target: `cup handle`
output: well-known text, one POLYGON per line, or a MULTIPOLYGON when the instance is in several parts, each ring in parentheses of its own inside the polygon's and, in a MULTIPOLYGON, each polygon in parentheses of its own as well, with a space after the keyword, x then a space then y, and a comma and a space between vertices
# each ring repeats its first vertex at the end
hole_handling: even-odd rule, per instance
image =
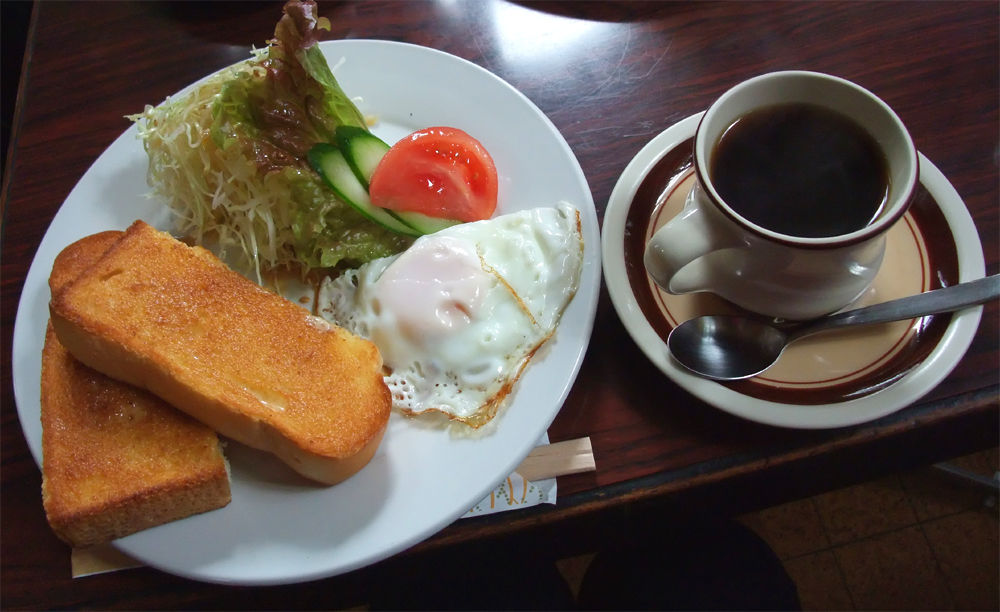
POLYGON ((737 245, 738 241, 733 241, 731 236, 710 219, 704 210, 699 206, 688 205, 676 216, 655 232, 646 246, 644 254, 644 266, 656 284, 672 294, 687 293, 703 289, 707 284, 704 271, 694 267, 684 271, 682 282, 675 278, 681 270, 696 260, 714 251, 737 245))

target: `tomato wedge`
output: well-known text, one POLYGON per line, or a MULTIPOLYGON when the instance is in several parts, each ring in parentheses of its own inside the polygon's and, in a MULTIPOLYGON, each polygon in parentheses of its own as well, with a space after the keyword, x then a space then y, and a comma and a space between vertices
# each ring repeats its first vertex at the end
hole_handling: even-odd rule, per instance
POLYGON ((497 202, 498 180, 494 162, 482 144, 464 131, 449 127, 432 127, 414 132, 393 145, 377 165, 370 181, 369 194, 373 205, 400 212, 416 212, 432 217, 468 222, 490 218, 495 210, 497 202))

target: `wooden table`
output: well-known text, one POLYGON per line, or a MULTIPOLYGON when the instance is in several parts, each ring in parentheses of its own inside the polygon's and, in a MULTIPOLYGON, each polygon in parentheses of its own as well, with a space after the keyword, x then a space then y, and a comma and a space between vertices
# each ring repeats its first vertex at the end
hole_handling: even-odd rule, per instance
MULTIPOLYGON (((838 74, 872 89, 899 113, 921 151, 948 177, 968 206, 983 241, 987 273, 999 272, 1000 210, 998 188, 998 6, 996 2, 887 2, 533 3, 492 0, 479 2, 327 2, 319 6, 334 26, 328 38, 371 38, 405 41, 444 50, 489 69, 528 96, 561 130, 583 168, 601 219, 614 185, 628 162, 650 139, 671 124, 701 110, 728 87, 751 75, 778 69, 803 68, 838 74)), ((20 430, 11 383, 11 339, 19 294, 38 243, 69 191, 106 147, 128 126, 123 117, 159 100, 208 73, 246 57, 251 44, 263 45, 280 13, 281 3, 101 3, 41 2, 32 15, 3 192, 2 596, 5 608, 275 606, 294 592, 303 607, 363 604, 368 580, 396 560, 309 585, 263 589, 241 589, 190 582, 146 568, 71 581, 66 547, 53 536, 44 519, 39 492, 40 476, 20 430)), ((552 441, 590 436, 598 471, 559 478, 559 504, 455 523, 401 558, 476 544, 546 540, 566 554, 588 550, 614 535, 622 515, 643 508, 680 517, 686 512, 734 514, 987 447, 998 443, 998 308, 988 304, 970 350, 947 379, 913 406, 869 424, 828 431, 790 431, 746 422, 700 402, 663 376, 633 344, 602 288, 592 342, 574 388, 549 432, 552 441)))

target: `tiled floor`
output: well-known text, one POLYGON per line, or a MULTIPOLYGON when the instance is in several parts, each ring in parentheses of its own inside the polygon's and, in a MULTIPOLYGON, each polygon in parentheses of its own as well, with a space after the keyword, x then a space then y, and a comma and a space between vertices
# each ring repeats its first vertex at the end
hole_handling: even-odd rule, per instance
MULTIPOLYGON (((1000 604, 1000 546, 996 497, 984 489, 930 467, 850 487, 746 516, 742 519, 770 543, 797 585, 804 610, 850 609, 963 610, 996 610, 1000 604)), ((947 462, 952 465, 990 478, 1000 470, 997 448, 947 462)))
MULTIPOLYGON (((764 538, 783 562, 788 573, 796 583, 803 610, 1000 610, 1000 547, 997 500, 988 490, 957 479, 932 466, 875 481, 864 483, 741 517, 741 521, 764 538)), ((1000 459, 996 448, 953 460, 948 464, 991 478, 1000 473, 1000 459)), ((563 560, 557 565, 572 588, 576 588, 591 557, 587 555, 563 560)))

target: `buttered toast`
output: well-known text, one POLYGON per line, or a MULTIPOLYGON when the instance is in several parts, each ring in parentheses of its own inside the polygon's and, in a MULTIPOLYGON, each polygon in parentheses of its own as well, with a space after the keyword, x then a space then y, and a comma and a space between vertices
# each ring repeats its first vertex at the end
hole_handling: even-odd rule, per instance
POLYGON ((228 268, 207 250, 187 245, 137 220, 94 266, 53 296, 49 309, 57 337, 78 360, 110 376, 143 387, 222 434, 250 446, 274 453, 302 475, 330 485, 353 475, 371 459, 384 433, 389 417, 391 398, 383 379, 381 357, 375 345, 308 313, 305 309, 260 287, 228 268))
MULTIPOLYGON (((112 379, 77 362, 59 342, 50 323, 46 331, 42 362, 41 409, 43 466, 42 497, 47 517, 55 534, 74 547, 84 547, 118 538, 151 527, 224 506, 231 501, 228 474, 217 433, 146 392, 112 379)), ((103 232, 83 239, 67 247, 58 255, 48 282, 53 294, 81 273, 121 237, 122 232, 103 232)))

